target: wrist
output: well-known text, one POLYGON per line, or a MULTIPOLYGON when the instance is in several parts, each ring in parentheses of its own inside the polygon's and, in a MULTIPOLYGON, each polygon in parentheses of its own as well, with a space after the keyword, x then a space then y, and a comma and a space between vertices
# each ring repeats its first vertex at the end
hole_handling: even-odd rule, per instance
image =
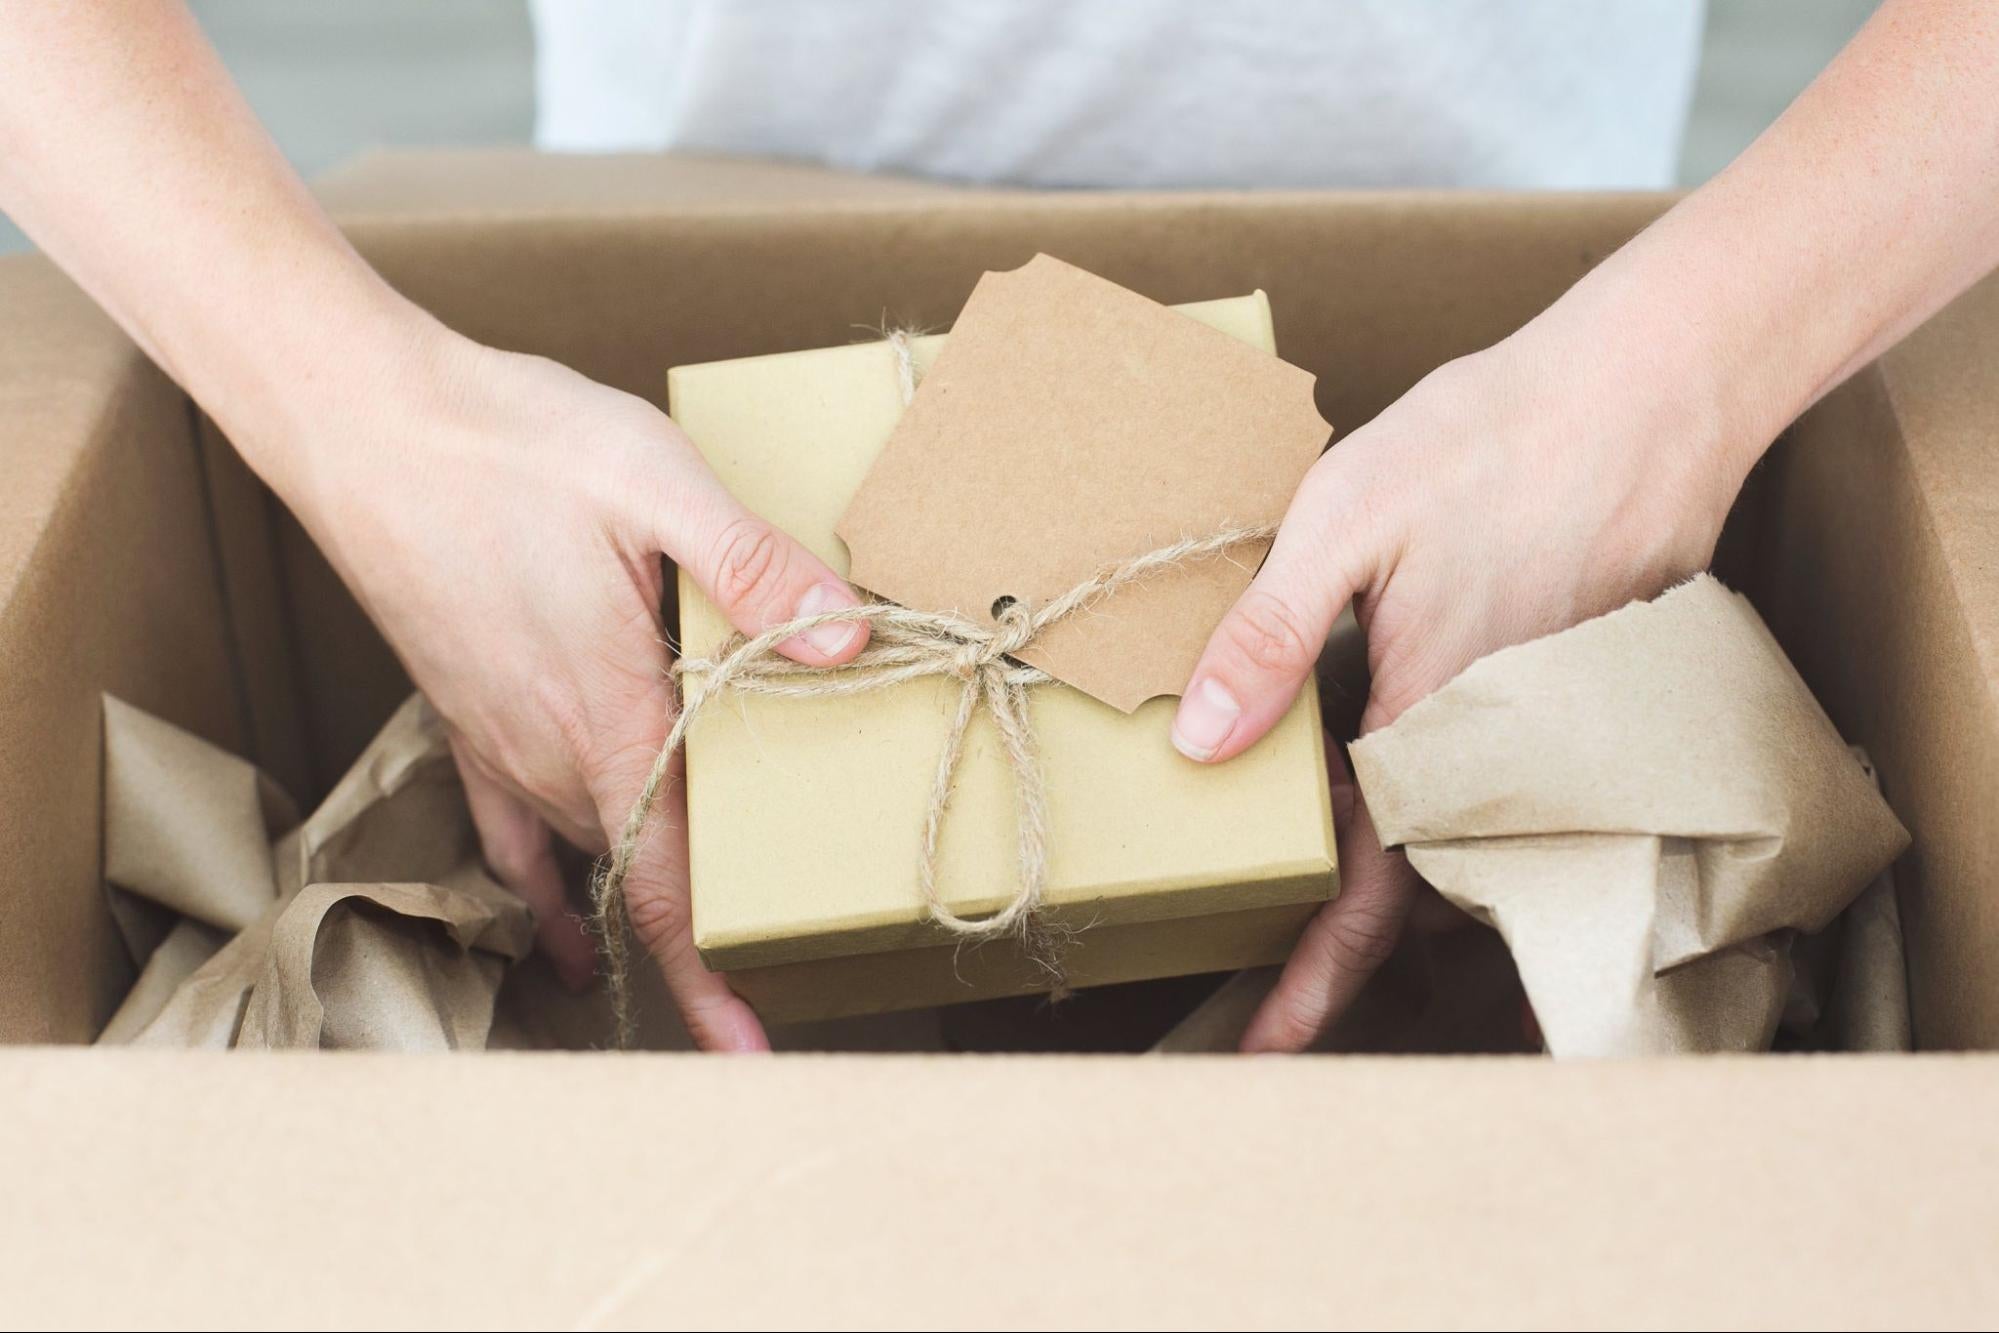
POLYGON ((1579 302, 1555 307, 1504 340, 1448 369, 1441 391, 1473 407, 1454 413, 1457 429, 1482 437, 1500 452, 1494 485, 1523 484, 1544 498, 1553 527, 1538 539, 1569 551, 1568 559, 1602 565, 1604 574, 1639 585, 1659 586, 1703 568, 1754 457, 1737 447, 1742 428, 1703 369, 1579 302))
POLYGON ((250 337, 216 340, 230 350, 213 360, 201 382, 188 387, 264 482, 297 509, 325 487, 326 473, 366 447, 371 423, 390 413, 406 419, 420 408, 417 393, 459 337, 391 288, 356 258, 357 273, 342 274, 317 284, 299 283, 286 292, 285 311, 275 320, 256 324, 250 337))
POLYGON ((1597 380, 1621 382, 1631 397, 1701 433, 1698 448, 1713 466, 1739 483, 1783 430, 1867 356, 1881 330, 1863 301, 1826 302, 1813 296, 1829 275, 1809 243, 1780 244, 1755 231, 1761 213, 1752 203, 1721 196, 1713 184, 1689 197, 1592 271, 1521 332, 1565 347, 1597 380))
POLYGON ((1587 277, 1496 350, 1553 371, 1559 377, 1549 394, 1566 412, 1563 436, 1588 438, 1607 471, 1633 477, 1702 528, 1717 530, 1750 471, 1778 434, 1810 401, 1808 390, 1788 386, 1780 357, 1753 354, 1760 333, 1746 330, 1724 306, 1663 288, 1658 276, 1620 263, 1621 254, 1587 277))

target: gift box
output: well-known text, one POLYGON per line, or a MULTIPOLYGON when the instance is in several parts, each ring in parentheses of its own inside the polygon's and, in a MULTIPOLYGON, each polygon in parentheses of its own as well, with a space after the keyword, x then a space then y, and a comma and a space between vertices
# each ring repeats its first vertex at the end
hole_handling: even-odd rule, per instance
MULTIPOLYGON (((919 842, 961 681, 943 674, 864 693, 818 698, 733 696, 707 706, 688 734, 686 763, 694 938, 703 958, 771 1020, 809 1019, 1280 962, 1308 918, 1336 889, 1336 859, 1318 701, 1308 690, 1262 743, 1228 766, 1197 765, 1168 741, 1175 698, 1155 697, 1127 713, 1058 682, 1033 688, 1028 705, 1049 807, 1048 885, 1041 923, 1061 933, 1052 957, 1010 938, 966 945, 933 923, 918 881, 919 842)), ((882 339, 830 348, 677 367, 668 376, 670 410, 732 493, 846 575, 851 552, 836 531, 905 411, 898 347, 882 339)), ((1005 908, 1020 876, 1013 775, 991 717, 978 715, 967 735, 938 849, 936 883, 949 911, 973 919, 1005 908)), ((1178 307, 1180 314, 1267 353, 1276 351, 1269 300, 1260 293, 1178 307)), ((684 574, 679 585, 681 651, 697 660, 713 658, 732 632, 725 618, 684 574)), ((929 372, 949 335, 910 339, 915 376, 929 372)))

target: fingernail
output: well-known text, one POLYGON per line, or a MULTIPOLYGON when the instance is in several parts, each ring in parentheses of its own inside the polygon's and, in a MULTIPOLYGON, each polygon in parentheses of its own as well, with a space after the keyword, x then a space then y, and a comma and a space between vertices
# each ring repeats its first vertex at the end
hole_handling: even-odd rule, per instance
MULTIPOLYGON (((800 637, 820 656, 836 657, 851 644, 860 627, 858 622, 827 622, 804 632, 800 637)), ((857 602, 849 590, 838 584, 823 583, 810 588, 801 598, 793 616, 800 618, 855 606, 857 602)))
POLYGON ((717 1052, 741 1055, 765 1054, 771 1051, 770 1041, 761 1024, 746 1005, 735 1005, 708 1019, 709 1048, 717 1052))
POLYGON ((1212 677, 1199 681, 1183 698, 1170 733, 1174 746, 1184 755, 1197 761, 1206 761, 1212 758, 1233 731, 1240 717, 1241 708, 1233 693, 1212 677))

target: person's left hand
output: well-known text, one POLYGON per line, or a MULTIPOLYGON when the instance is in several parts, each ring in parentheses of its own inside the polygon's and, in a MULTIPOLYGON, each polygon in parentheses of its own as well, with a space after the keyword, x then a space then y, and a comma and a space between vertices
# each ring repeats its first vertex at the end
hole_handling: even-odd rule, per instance
MULTIPOLYGON (((1295 496, 1265 566, 1211 638, 1177 710, 1173 742, 1193 760, 1220 763, 1243 751, 1273 727, 1311 676, 1329 629, 1350 598, 1366 636, 1372 683, 1361 732, 1384 726, 1479 657, 1650 596, 1705 567, 1747 464, 1736 464, 1718 413, 1700 411, 1683 385, 1652 393, 1610 364, 1532 324, 1508 341, 1439 369, 1316 464, 1295 496)), ((1313 919, 1242 1040, 1245 1050, 1301 1050, 1317 1038, 1391 952, 1421 888, 1405 857, 1383 851, 1337 751, 1331 763, 1342 882, 1341 894, 1313 919)))

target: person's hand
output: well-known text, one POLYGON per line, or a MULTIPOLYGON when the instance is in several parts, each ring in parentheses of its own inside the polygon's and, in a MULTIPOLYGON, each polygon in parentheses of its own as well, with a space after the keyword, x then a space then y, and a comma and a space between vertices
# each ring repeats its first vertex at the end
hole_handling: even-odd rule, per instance
MULTIPOLYGON (((1382 727, 1479 657, 1651 595, 1704 567, 1744 473, 1712 415, 1671 391, 1634 391, 1628 378, 1591 366, 1592 357, 1532 324, 1506 343, 1438 369, 1316 464, 1295 496, 1265 566, 1211 638, 1179 707, 1172 738, 1185 755, 1204 762, 1226 761, 1266 734, 1310 678, 1328 631, 1350 598, 1365 634, 1372 682, 1361 731, 1382 727)), ((1342 1011, 1393 947, 1422 886, 1404 857, 1384 852, 1337 756, 1333 767, 1342 893, 1316 916, 1242 1039, 1245 1050, 1303 1050, 1342 1011)))
MULTIPOLYGON (((566 906, 549 830, 595 853, 616 836, 669 729, 673 705, 662 625, 662 554, 684 567, 744 633, 798 616, 858 604, 847 585, 795 542, 747 511, 714 479, 685 435, 653 406, 542 359, 480 347, 411 312, 374 341, 402 340, 373 382, 355 386, 328 372, 339 398, 303 389, 283 447, 276 483, 451 728, 453 745, 489 869, 534 908, 541 942, 565 976, 580 985, 593 970, 592 944, 566 906)), ((658 962, 696 1042, 706 1049, 757 1049, 766 1044, 754 1012, 698 960, 689 931, 683 800, 675 783, 626 888, 633 929, 658 962)), ((816 666, 846 661, 865 644, 865 625, 833 622, 783 646, 788 656, 816 666)))

